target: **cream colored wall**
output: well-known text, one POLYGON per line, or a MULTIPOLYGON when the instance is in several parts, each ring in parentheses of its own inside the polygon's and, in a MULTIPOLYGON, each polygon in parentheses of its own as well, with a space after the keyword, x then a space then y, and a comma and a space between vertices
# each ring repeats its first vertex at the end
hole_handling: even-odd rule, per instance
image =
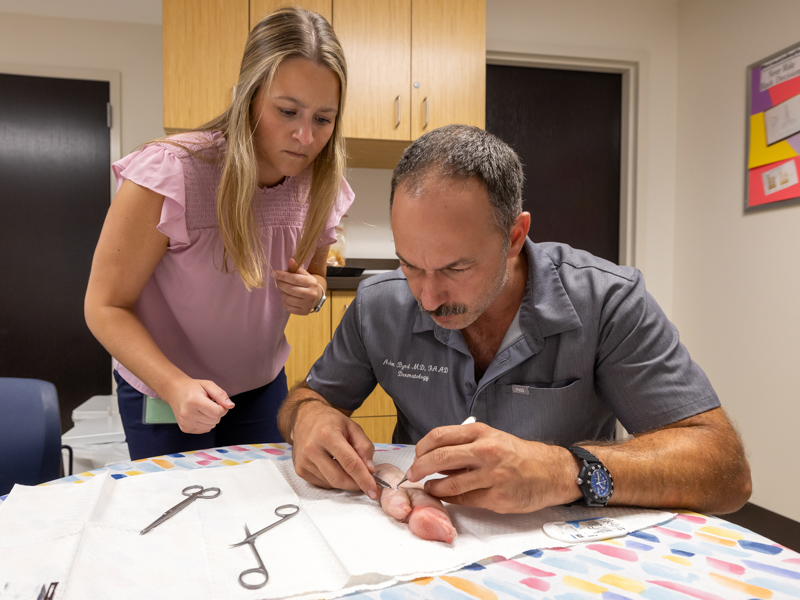
POLYGON ((753 470, 754 486, 753 503, 800 521, 800 479, 795 475, 800 401, 800 205, 777 207, 755 213, 743 213, 747 66, 800 41, 800 4, 794 0, 682 0, 680 5, 678 139, 674 317, 686 344, 711 378, 725 406, 743 434, 753 470))
POLYGON ((0 64, 65 69, 116 71, 120 73, 121 95, 121 151, 126 154, 137 145, 163 134, 162 43, 160 26, 71 19, 37 17, 0 13, 0 64))

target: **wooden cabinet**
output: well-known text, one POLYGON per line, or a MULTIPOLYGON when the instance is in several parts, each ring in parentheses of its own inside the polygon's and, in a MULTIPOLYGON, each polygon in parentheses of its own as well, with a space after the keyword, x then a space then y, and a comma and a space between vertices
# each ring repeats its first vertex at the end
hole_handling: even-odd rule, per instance
POLYGON ((305 378, 314 362, 321 355, 332 336, 331 307, 333 303, 329 301, 324 304, 321 310, 317 313, 304 316, 291 315, 288 322, 285 332, 291 348, 285 367, 289 389, 305 378))
POLYGON ((414 0, 412 8, 412 71, 411 112, 412 140, 427 132, 444 125, 454 123, 474 125, 484 129, 485 123, 486 50, 485 33, 485 0, 414 0))
POLYGON ((164 129, 169 132, 194 128, 216 117, 228 107, 232 99, 248 32, 249 0, 162 0, 163 41, 164 129))
POLYGON ((257 22, 270 13, 280 8, 292 6, 300 5, 307 9, 317 12, 330 22, 332 18, 332 0, 303 0, 300 2, 294 2, 290 0, 250 0, 250 30, 254 27, 257 22))
POLYGON ((344 135, 348 138, 360 138, 409 141, 411 137, 410 113, 411 65, 411 0, 335 0, 333 25, 344 51, 348 66, 348 92, 345 111, 344 135))
MULTIPOLYGON (((349 81, 343 128, 348 141, 349 165, 357 167, 393 168, 406 145, 424 133, 447 123, 462 123, 485 127, 485 0, 300 0, 298 4, 321 13, 332 23, 347 57, 349 81)), ((221 113, 230 104, 248 31, 256 22, 274 9, 294 3, 290 0, 163 0, 164 72, 164 124, 167 131, 191 129, 221 113)))
MULTIPOLYGON (((349 305, 355 297, 355 290, 332 290, 330 294, 330 299, 319 313, 303 317, 291 315, 286 331, 291 350, 286 366, 287 381, 290 387, 305 377, 316 359, 321 355, 349 305)), ((383 389, 378 386, 359 409, 353 413, 352 417, 362 428, 370 439, 376 443, 390 443, 396 420, 396 412, 393 402, 383 389)))
POLYGON ((406 146, 422 134, 449 123, 471 124, 483 128, 485 124, 485 0, 333 0, 333 25, 347 56, 349 75, 345 128, 351 165, 360 167, 393 168, 406 146))

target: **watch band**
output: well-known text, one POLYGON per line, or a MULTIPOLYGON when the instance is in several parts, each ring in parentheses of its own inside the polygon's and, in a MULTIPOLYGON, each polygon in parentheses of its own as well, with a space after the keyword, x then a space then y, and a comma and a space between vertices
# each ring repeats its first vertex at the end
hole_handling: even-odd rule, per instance
POLYGON ((322 294, 318 302, 314 308, 309 312, 315 313, 320 311, 326 300, 326 296, 325 291, 321 284, 318 284, 322 292, 322 294))
POLYGON ((588 463, 595 463, 602 464, 597 457, 588 451, 581 447, 577 446, 571 446, 567 449, 577 456, 582 460, 588 463))

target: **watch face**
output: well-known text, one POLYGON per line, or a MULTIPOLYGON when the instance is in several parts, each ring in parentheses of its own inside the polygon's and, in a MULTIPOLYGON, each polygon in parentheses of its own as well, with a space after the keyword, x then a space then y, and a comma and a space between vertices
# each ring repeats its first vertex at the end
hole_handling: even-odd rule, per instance
POLYGON ((603 498, 608 497, 611 493, 611 486, 609 476, 604 470, 597 469, 591 474, 590 483, 593 491, 598 497, 603 498))

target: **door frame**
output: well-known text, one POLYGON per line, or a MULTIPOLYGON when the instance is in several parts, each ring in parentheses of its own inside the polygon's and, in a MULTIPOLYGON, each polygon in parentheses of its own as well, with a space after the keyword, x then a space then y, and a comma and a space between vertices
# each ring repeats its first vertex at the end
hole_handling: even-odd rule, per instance
POLYGON ((533 52, 521 51, 487 50, 487 64, 496 65, 617 73, 622 76, 620 171, 619 265, 636 266, 637 165, 641 164, 639 158, 639 140, 642 108, 640 93, 644 56, 620 57, 590 56, 598 53, 589 49, 573 49, 542 47, 533 52))
POLYGON ((111 107, 111 125, 109 129, 110 141, 109 186, 109 203, 116 193, 116 180, 110 168, 112 163, 121 158, 121 89, 120 84, 121 76, 119 72, 114 71, 33 65, 25 65, 0 63, 0 73, 6 74, 79 80, 102 81, 109 83, 109 103, 111 107))

